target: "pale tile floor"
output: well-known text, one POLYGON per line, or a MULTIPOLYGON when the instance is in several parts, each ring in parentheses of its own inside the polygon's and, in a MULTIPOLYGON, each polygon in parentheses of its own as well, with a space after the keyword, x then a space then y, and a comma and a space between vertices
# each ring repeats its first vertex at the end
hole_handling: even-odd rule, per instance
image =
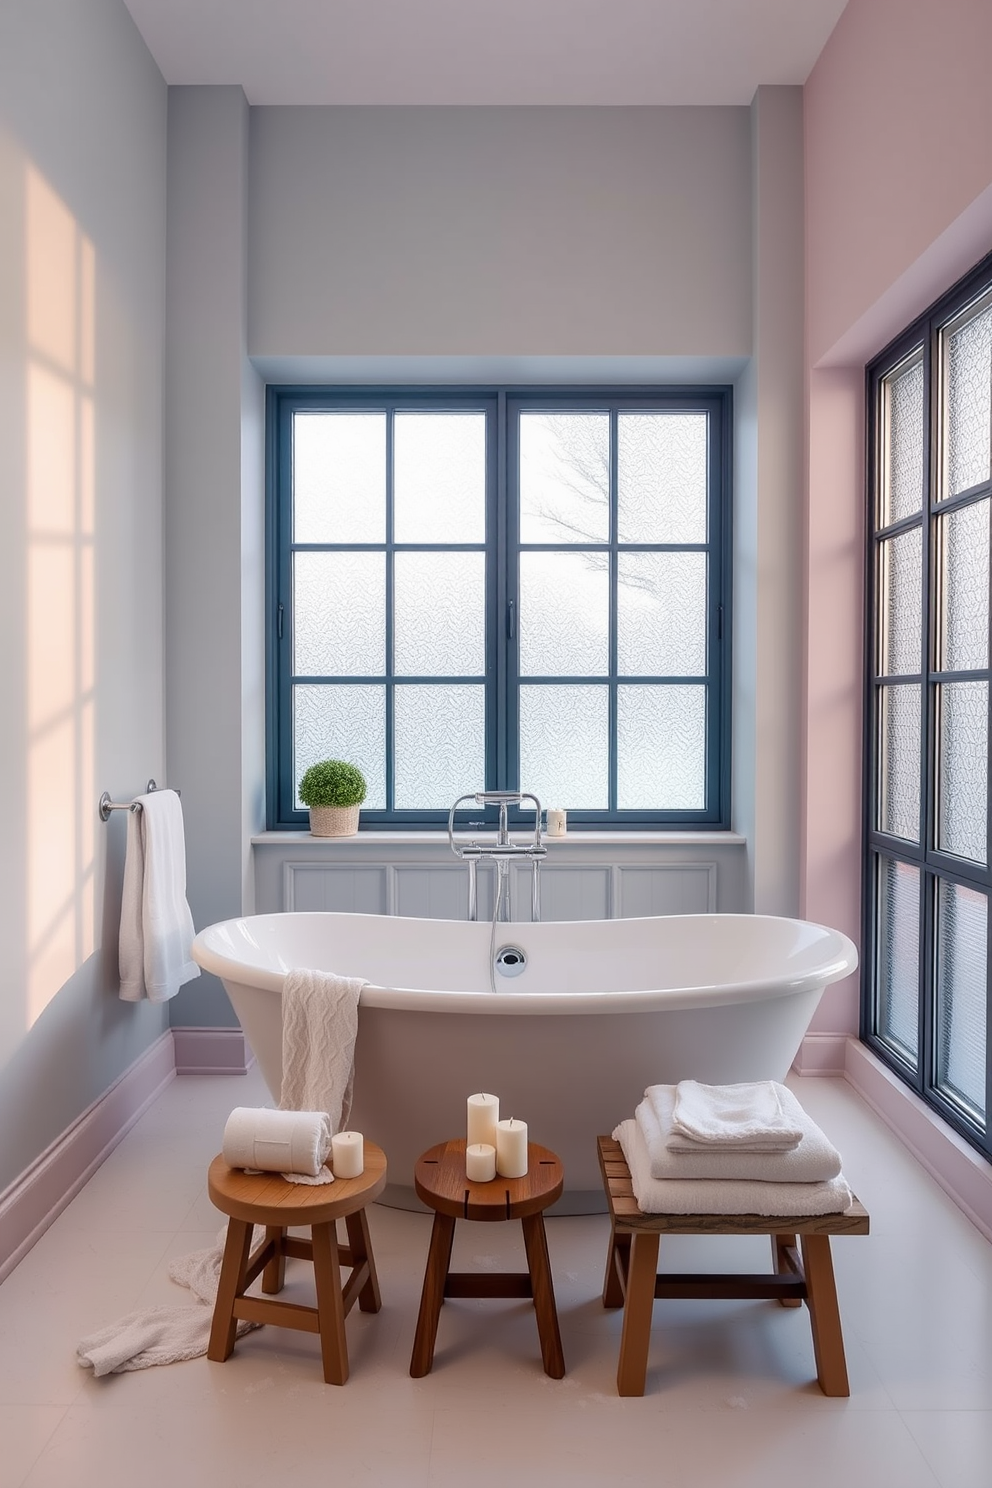
MULTIPOLYGON (((88 1332, 140 1306, 190 1299, 166 1277, 169 1258, 214 1242, 221 1222, 205 1195, 204 1175, 232 1106, 269 1100, 257 1070, 245 1078, 188 1077, 175 1080, 0 1289, 0 1488, 250 1488, 298 1482, 431 1488, 619 1488, 623 1485, 706 1488, 758 1488, 791 1483, 818 1488, 990 1488, 992 1474, 992 1248, 841 1080, 796 1081, 802 1101, 845 1154, 846 1173, 872 1214, 872 1236, 832 1242, 853 1392, 849 1400, 825 1399, 815 1383, 807 1313, 768 1303, 658 1302, 647 1393, 643 1399, 619 1399, 614 1392, 620 1314, 603 1310, 599 1298, 608 1224, 602 1216, 549 1220, 548 1230, 568 1374, 558 1383, 543 1376, 531 1306, 527 1303, 465 1300, 444 1305, 433 1374, 412 1381, 408 1365, 429 1231, 427 1216, 379 1208, 370 1213, 384 1303, 378 1316, 353 1312, 347 1323, 352 1375, 344 1389, 323 1385, 316 1338, 269 1327, 250 1334, 223 1366, 202 1360, 96 1380, 74 1363, 75 1343, 88 1332)), ((670 1241, 669 1264, 676 1269, 763 1269, 766 1240, 670 1241)), ((459 1225, 457 1266, 523 1266, 518 1226, 459 1225)), ((309 1268, 290 1262, 291 1286, 303 1297, 309 1268)))

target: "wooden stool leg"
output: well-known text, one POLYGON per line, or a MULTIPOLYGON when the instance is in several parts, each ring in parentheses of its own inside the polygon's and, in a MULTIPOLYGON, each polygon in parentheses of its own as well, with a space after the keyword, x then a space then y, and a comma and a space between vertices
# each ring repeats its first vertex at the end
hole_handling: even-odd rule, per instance
POLYGON ((629 1234, 617 1235, 615 1224, 611 1220, 611 1235, 607 1258, 602 1298, 604 1308, 616 1308, 623 1306, 624 1294, 621 1274, 626 1275, 629 1258, 630 1238, 629 1234))
POLYGON ((381 1309, 381 1301, 366 1211, 363 1209, 347 1216, 345 1222, 354 1265, 358 1266, 366 1261, 368 1265, 368 1279, 359 1293, 359 1306, 362 1311, 375 1313, 381 1309))
POLYGON ((535 1308, 545 1374, 558 1380, 564 1376, 565 1370, 543 1214, 539 1213, 522 1218, 521 1222, 535 1308))
POLYGON ((229 1358, 233 1350, 236 1336, 237 1322, 233 1314, 235 1300, 243 1291, 254 1225, 245 1221, 229 1218, 227 1233, 207 1352, 208 1360, 222 1362, 229 1358))
POLYGON ((850 1391, 830 1247, 829 1236, 809 1234, 801 1237, 803 1258, 818 1380, 823 1393, 828 1396, 849 1396, 850 1391))
POLYGON ((617 1377, 618 1394, 622 1396, 643 1396, 645 1386, 660 1238, 657 1232, 637 1231, 631 1237, 630 1254, 617 1377))
POLYGON ((452 1217, 436 1212, 433 1223, 423 1288, 411 1360, 410 1375, 417 1379, 429 1373, 432 1366, 440 1310, 444 1297, 445 1284, 449 1267, 456 1220, 452 1217))
MULTIPOLYGON (((791 1275, 795 1274, 787 1259, 787 1251, 796 1249, 796 1235, 783 1233, 771 1236, 774 1273, 778 1275, 791 1275)), ((801 1307, 803 1299, 796 1297, 783 1297, 778 1299, 781 1306, 791 1308, 801 1307)))
POLYGON ((312 1225, 312 1252, 317 1298, 317 1308, 324 1378, 327 1383, 342 1385, 347 1381, 349 1372, 339 1257, 334 1222, 312 1225))
POLYGON ((262 1291, 267 1294, 275 1294, 282 1290, 285 1282, 285 1254, 282 1248, 282 1240, 286 1233, 285 1228, 275 1227, 266 1227, 265 1236, 265 1243, 274 1243, 275 1249, 273 1257, 262 1270, 262 1291))

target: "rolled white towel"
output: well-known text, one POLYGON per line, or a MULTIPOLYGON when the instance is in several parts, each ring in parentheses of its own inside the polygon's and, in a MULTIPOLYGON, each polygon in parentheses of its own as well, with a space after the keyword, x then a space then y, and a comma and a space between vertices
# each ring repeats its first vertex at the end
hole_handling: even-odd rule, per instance
POLYGON ((783 1106, 802 1128, 803 1134, 798 1144, 786 1152, 753 1152, 734 1147, 727 1148, 695 1146, 692 1151, 673 1152, 668 1144, 671 1133, 675 1093, 674 1085, 650 1086, 634 1113, 649 1155, 651 1176, 655 1179, 745 1179, 770 1182, 821 1183, 836 1177, 841 1171, 842 1163, 840 1154, 788 1089, 784 1088, 783 1106))
POLYGON ((824 1183, 782 1183, 746 1180, 656 1180, 651 1177, 647 1149, 637 1121, 631 1118, 621 1123, 612 1134, 620 1144, 630 1171, 634 1195, 642 1213, 693 1215, 698 1214, 755 1214, 765 1216, 800 1217, 843 1212, 851 1206, 853 1195, 842 1174, 824 1183))
POLYGON ((772 1080, 710 1086, 693 1080, 683 1080, 677 1084, 672 1119, 672 1134, 667 1145, 674 1151, 697 1151, 701 1145, 759 1152, 783 1152, 795 1147, 803 1136, 802 1125, 783 1110, 782 1092, 787 1088, 772 1080))
POLYGON ((291 1111, 266 1108, 239 1108, 232 1110, 225 1126, 222 1151, 225 1161, 232 1167, 305 1176, 313 1179, 320 1176, 331 1149, 332 1133, 330 1117, 322 1111, 291 1111))

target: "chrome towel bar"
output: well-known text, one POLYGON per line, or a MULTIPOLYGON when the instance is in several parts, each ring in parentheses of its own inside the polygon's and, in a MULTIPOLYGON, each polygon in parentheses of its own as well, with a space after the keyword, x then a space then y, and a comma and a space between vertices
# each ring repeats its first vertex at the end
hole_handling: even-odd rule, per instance
MULTIPOLYGON (((98 809, 100 817, 104 822, 108 821, 111 812, 116 810, 141 811, 141 802, 136 799, 129 802, 114 802, 111 798, 109 792, 105 791, 101 796, 98 803, 98 809)), ((146 793, 151 793, 158 789, 155 779, 149 779, 146 788, 146 793)), ((180 795, 178 789, 175 794, 180 795)))

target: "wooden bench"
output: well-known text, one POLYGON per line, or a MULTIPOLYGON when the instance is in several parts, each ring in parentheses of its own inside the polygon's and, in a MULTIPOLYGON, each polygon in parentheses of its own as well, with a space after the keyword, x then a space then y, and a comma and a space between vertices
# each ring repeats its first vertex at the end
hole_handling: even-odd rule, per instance
POLYGON ((598 1137, 599 1159, 611 1217, 611 1234, 603 1292, 603 1307, 624 1307, 617 1381, 620 1396, 638 1396, 644 1393, 654 1298, 680 1297, 734 1299, 776 1298, 785 1307, 798 1307, 804 1301, 809 1309, 818 1382, 825 1396, 848 1396, 850 1392, 830 1248, 830 1235, 863 1235, 869 1233, 869 1215, 857 1200, 844 1212, 807 1218, 762 1216, 749 1214, 719 1215, 647 1214, 640 1211, 633 1193, 630 1173, 619 1143, 611 1137, 598 1137), (771 1238, 773 1271, 759 1274, 717 1273, 658 1273, 659 1242, 662 1234, 768 1234, 771 1238))

